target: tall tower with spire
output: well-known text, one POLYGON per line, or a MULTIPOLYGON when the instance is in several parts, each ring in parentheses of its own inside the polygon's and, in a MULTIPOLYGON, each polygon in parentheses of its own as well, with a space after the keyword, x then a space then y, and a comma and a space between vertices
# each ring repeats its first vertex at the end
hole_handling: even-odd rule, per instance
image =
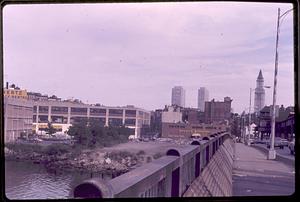
POLYGON ((265 106, 265 95, 264 84, 264 80, 261 69, 260 71, 256 81, 255 95, 254 106, 254 112, 257 113, 265 106))

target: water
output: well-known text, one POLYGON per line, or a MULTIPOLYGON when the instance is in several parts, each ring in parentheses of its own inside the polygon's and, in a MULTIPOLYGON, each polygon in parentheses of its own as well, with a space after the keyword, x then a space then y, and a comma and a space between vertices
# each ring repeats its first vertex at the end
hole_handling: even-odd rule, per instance
MULTIPOLYGON (((72 194, 71 192, 72 188, 82 181, 91 178, 91 175, 87 173, 71 172, 67 172, 58 174, 47 172, 43 165, 33 164, 29 162, 25 162, 5 161, 5 193, 7 198, 12 199, 61 199, 72 198, 72 194)), ((106 180, 110 178, 109 176, 103 176, 106 180)), ((101 173, 93 176, 102 176, 101 173)))

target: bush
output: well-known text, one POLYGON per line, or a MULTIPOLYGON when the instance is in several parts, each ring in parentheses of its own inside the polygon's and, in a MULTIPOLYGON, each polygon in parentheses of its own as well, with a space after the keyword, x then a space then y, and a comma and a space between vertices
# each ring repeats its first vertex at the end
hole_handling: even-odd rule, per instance
POLYGON ((145 155, 145 151, 144 150, 140 150, 137 154, 138 155, 145 155))
POLYGON ((146 159, 147 164, 148 163, 152 161, 152 159, 149 155, 146 159))
POLYGON ((44 148, 43 153, 50 155, 57 155, 67 153, 71 151, 71 147, 69 145, 59 144, 52 144, 44 148))

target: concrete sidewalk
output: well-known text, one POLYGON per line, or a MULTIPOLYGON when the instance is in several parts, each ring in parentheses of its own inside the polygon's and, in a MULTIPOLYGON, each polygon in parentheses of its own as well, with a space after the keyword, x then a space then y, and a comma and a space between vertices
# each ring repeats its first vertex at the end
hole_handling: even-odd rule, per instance
POLYGON ((295 189, 295 169, 293 166, 289 166, 277 160, 267 160, 267 156, 260 151, 252 147, 245 145, 241 143, 236 143, 235 146, 234 169, 233 172, 233 196, 265 196, 286 195, 290 195, 294 193, 295 189))
MULTIPOLYGON (((288 165, 289 166, 295 167, 295 156, 290 154, 290 150, 286 147, 282 148, 284 149, 275 148, 276 152, 276 160, 280 161, 288 165)), ((261 151, 266 155, 267 155, 269 150, 266 145, 258 144, 254 144, 250 146, 260 150, 261 151)))

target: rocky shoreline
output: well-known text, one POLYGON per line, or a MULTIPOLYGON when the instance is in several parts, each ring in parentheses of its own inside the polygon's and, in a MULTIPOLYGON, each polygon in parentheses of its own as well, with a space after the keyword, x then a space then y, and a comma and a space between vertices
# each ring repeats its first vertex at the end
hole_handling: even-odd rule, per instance
POLYGON ((18 152, 11 150, 5 147, 5 159, 8 160, 29 161, 33 163, 40 164, 44 165, 49 171, 61 172, 66 171, 76 171, 94 173, 98 173, 109 174, 113 176, 117 176, 127 172, 137 167, 142 165, 144 163, 149 162, 154 158, 146 155, 141 151, 136 154, 122 151, 112 152, 88 151, 83 151, 78 155, 74 158, 74 154, 70 152, 68 153, 57 155, 49 155, 33 152, 31 153, 18 151, 18 152))

